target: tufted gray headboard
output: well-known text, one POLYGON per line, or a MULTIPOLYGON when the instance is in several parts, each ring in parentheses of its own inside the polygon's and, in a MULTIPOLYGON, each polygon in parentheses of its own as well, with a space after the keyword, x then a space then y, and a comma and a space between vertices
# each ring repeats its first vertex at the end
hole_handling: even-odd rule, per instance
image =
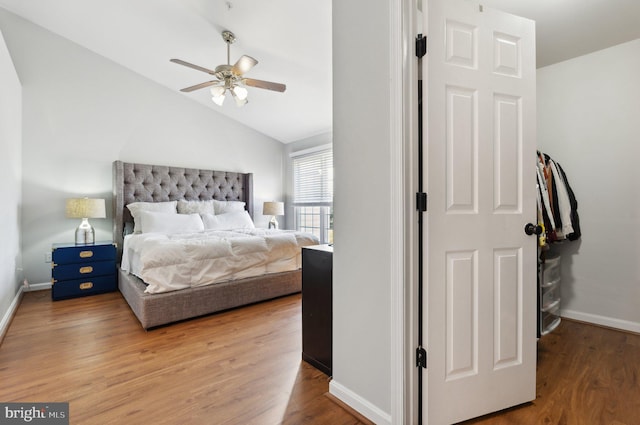
POLYGON ((222 201, 242 201, 246 203, 245 208, 253 218, 253 173, 243 173, 207 170, 129 163, 114 160, 113 167, 113 215, 114 219, 113 230, 113 240, 117 243, 119 260, 121 258, 123 238, 125 228, 132 228, 133 219, 126 205, 133 202, 158 202, 178 200, 207 200, 214 199, 222 201))

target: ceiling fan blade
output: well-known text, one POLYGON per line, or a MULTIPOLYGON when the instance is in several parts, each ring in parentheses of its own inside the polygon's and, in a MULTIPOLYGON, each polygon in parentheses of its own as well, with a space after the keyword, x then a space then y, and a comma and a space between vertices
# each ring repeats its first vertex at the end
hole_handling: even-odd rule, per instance
POLYGON ((171 62, 195 69, 212 75, 215 75, 215 71, 206 68, 178 59, 170 59, 171 62))
POLYGON ((239 58, 237 62, 233 65, 232 70, 234 74, 238 75, 242 75, 248 71, 255 66, 258 62, 257 60, 247 55, 243 55, 243 56, 239 58))
POLYGON ((204 88, 216 85, 217 84, 222 82, 218 80, 213 80, 207 82, 201 83, 196 85, 181 89, 180 91, 183 92, 189 92, 203 88, 204 88))
POLYGON ((252 87, 260 88, 280 92, 284 92, 286 89, 286 85, 284 84, 266 81, 247 78, 245 78, 241 81, 246 85, 252 87))

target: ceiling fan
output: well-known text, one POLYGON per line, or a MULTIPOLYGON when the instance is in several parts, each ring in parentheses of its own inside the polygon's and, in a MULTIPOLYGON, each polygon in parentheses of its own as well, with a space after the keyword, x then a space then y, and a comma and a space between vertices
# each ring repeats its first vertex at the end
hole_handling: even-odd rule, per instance
POLYGON ((227 64, 223 64, 218 66, 213 70, 206 68, 178 59, 170 59, 171 62, 192 68, 215 76, 216 80, 205 82, 192 86, 181 89, 182 92, 189 92, 211 86, 212 101, 221 107, 225 99, 225 94, 228 90, 236 102, 237 106, 240 107, 247 103, 248 92, 244 86, 254 87, 264 89, 280 92, 284 92, 286 88, 284 84, 248 78, 242 76, 248 71, 256 65, 258 61, 250 56, 244 55, 233 65, 230 64, 230 46, 236 39, 234 34, 230 31, 226 30, 222 32, 222 37, 227 45, 227 64))

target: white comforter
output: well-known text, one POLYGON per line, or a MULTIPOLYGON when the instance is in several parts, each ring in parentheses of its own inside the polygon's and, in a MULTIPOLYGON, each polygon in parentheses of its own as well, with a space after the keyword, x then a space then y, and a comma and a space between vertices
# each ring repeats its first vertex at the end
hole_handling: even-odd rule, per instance
POLYGON ((123 248, 122 269, 139 277, 148 284, 145 293, 158 293, 211 284, 224 281, 286 271, 295 270, 301 267, 301 247, 319 244, 318 239, 311 234, 287 230, 259 229, 244 229, 240 230, 210 230, 196 233, 168 235, 155 233, 127 235, 124 240, 123 248))

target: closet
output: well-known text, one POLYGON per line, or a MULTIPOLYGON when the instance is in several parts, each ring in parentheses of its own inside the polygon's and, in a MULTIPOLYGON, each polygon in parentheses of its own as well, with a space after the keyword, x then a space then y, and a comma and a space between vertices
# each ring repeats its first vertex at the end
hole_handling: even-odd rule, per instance
POLYGON ((559 163, 546 154, 538 151, 536 172, 537 176, 538 256, 538 337, 545 335, 553 331, 560 324, 561 284, 561 256, 552 249, 552 245, 574 241, 580 238, 581 234, 577 206, 577 201, 568 181, 566 174, 559 163))

